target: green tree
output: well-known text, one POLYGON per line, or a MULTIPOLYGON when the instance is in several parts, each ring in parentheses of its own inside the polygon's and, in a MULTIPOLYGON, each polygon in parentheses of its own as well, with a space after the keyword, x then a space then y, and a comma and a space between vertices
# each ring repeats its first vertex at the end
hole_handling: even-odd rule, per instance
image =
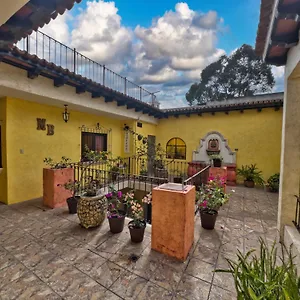
POLYGON ((221 101, 237 97, 250 96, 261 93, 271 92, 275 82, 270 66, 257 57, 253 48, 249 45, 244 44, 230 56, 225 55, 219 58, 219 60, 209 65, 202 71, 199 83, 194 83, 186 94, 186 99, 189 105, 200 105, 205 104, 210 101, 221 101))

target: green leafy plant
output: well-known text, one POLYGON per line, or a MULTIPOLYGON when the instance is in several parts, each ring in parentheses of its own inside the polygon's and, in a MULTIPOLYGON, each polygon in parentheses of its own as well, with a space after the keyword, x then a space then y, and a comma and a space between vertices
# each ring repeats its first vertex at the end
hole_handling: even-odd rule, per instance
POLYGON ((279 190, 280 174, 278 173, 275 174, 269 177, 269 179, 267 181, 267 186, 270 190, 272 192, 278 192, 279 190))
POLYGON ((66 189, 70 191, 72 191, 73 195, 72 196, 74 199, 75 197, 80 195, 80 190, 81 186, 79 181, 75 180, 76 181, 71 181, 71 180, 66 183, 62 185, 60 186, 62 186, 66 189))
POLYGON ((145 169, 141 169, 140 171, 140 175, 143 176, 147 176, 148 175, 148 171, 145 169))
POLYGON ((237 174, 242 177, 243 177, 245 181, 252 181, 259 185, 263 185, 264 183, 263 177, 262 176, 262 172, 257 168, 256 164, 253 164, 249 165, 242 165, 242 167, 238 169, 237 170, 237 174))
POLYGON ((219 160, 223 161, 223 157, 219 154, 213 154, 209 155, 209 158, 212 160, 219 160))
POLYGON ((182 178, 184 178, 185 174, 182 170, 178 169, 174 169, 170 171, 176 176, 182 178))
POLYGON ((44 158, 43 162, 47 165, 52 169, 62 169, 67 168, 71 166, 71 159, 64 156, 62 156, 61 161, 55 162, 52 158, 48 157, 49 158, 44 158))
POLYGON ((232 274, 234 280, 237 293, 237 300, 243 300, 296 300, 300 299, 300 279, 298 276, 296 267, 293 261, 294 259, 291 248, 287 250, 286 247, 282 246, 282 257, 281 262, 278 261, 277 249, 274 242, 270 250, 262 238, 259 239, 260 247, 260 253, 258 257, 252 253, 256 250, 249 251, 244 256, 239 250, 237 256, 237 261, 226 259, 229 265, 229 269, 219 269, 215 272, 224 272, 232 274))

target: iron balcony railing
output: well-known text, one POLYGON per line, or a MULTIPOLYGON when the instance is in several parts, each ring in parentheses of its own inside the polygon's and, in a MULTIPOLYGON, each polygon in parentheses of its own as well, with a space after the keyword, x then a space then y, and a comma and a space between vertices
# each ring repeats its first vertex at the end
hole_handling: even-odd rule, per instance
POLYGON ((127 78, 116 73, 105 66, 93 60, 78 52, 75 48, 71 48, 47 35, 39 31, 37 31, 19 41, 16 45, 19 49, 29 53, 54 64, 91 80, 104 86, 128 96, 147 103, 154 106, 157 106, 156 96, 142 87, 127 79, 127 78))
POLYGON ((300 232, 300 200, 299 196, 295 195, 296 199, 296 203, 295 218, 293 222, 298 231, 300 232))

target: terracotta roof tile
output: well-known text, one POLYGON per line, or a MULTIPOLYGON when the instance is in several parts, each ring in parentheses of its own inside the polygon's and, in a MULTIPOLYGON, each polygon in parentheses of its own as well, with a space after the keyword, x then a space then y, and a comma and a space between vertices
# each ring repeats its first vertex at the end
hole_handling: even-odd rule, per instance
POLYGON ((69 10, 73 7, 75 3, 79 3, 83 0, 46 0, 42 1, 30 0, 5 23, 0 26, 0 33, 6 33, 6 38, 2 40, 0 44, 1 48, 8 47, 12 47, 14 43, 29 35, 34 31, 36 31, 40 28, 49 23, 52 19, 56 19, 56 18, 60 13, 62 15, 67 9, 69 10), (20 24, 23 24, 24 20, 32 22, 31 27, 25 26, 20 26, 20 24), (52 3, 56 8, 53 12, 52 3))

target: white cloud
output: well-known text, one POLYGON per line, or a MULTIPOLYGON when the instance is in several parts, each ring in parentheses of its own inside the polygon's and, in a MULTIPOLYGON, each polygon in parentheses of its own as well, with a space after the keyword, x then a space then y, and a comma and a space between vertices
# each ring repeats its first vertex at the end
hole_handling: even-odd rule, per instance
POLYGON ((274 66, 273 65, 272 70, 273 74, 275 79, 278 79, 284 77, 285 67, 283 66, 278 67, 274 66))
POLYGON ((274 92, 280 92, 284 91, 284 77, 285 67, 283 66, 280 67, 272 66, 272 70, 275 80, 275 85, 273 89, 274 92))
POLYGON ((79 14, 72 19, 73 28, 71 33, 67 24, 71 17, 66 14, 60 16, 48 26, 44 27, 49 35, 69 45, 93 60, 106 65, 115 71, 135 81, 139 84, 146 84, 150 90, 155 90, 158 85, 160 90, 168 90, 158 97, 172 101, 169 103, 186 104, 184 96, 192 82, 199 80, 202 69, 217 59, 226 52, 216 47, 218 35, 223 25, 223 19, 214 11, 209 11, 205 13, 192 10, 186 2, 180 2, 175 5, 175 9, 167 11, 161 16, 152 20, 152 24, 146 28, 138 25, 134 30, 124 26, 115 3, 111 1, 94 0, 86 2, 87 7, 78 9, 79 14), (175 91, 182 90, 180 95, 175 91))
POLYGON ((63 15, 58 15, 56 19, 52 21, 48 24, 43 27, 41 31, 46 34, 55 39, 69 46, 71 42, 70 37, 68 22, 68 21, 72 20, 72 15, 71 17, 70 11, 66 11, 63 15))
POLYGON ((76 18, 75 27, 72 32, 72 45, 80 52, 81 52, 88 57, 101 63, 114 65, 115 64, 124 63, 125 59, 130 55, 131 51, 133 37, 131 30, 121 25, 121 18, 118 14, 118 10, 116 7, 114 2, 105 2, 101 0, 99 1, 88 1, 86 10, 82 10, 76 18))

